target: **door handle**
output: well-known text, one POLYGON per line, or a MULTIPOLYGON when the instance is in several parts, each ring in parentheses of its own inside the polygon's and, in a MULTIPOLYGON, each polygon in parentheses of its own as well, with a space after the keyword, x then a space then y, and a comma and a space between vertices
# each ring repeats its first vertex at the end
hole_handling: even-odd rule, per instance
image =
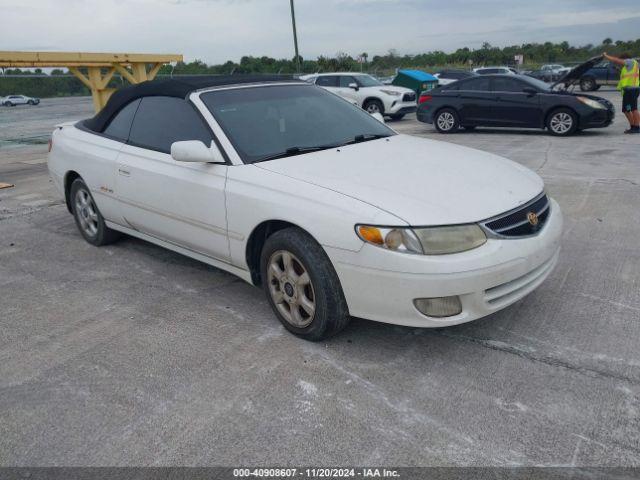
POLYGON ((120 168, 118 168, 118 172, 120 175, 129 177, 130 176, 130 172, 127 170, 120 168))

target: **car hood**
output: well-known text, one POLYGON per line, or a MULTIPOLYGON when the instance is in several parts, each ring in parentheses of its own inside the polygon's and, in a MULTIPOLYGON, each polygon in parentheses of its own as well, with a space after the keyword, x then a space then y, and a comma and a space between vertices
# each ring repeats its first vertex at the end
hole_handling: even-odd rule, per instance
POLYGON ((492 154, 443 142, 402 135, 307 154, 254 164, 258 167, 332 190, 375 206, 396 216, 413 226, 472 223, 492 217, 512 209, 532 199, 543 190, 543 183, 538 175, 516 163, 492 154))
POLYGON ((571 69, 559 80, 552 85, 552 87, 562 83, 567 88, 572 84, 579 80, 585 73, 599 63, 603 58, 603 56, 596 56, 577 66, 571 69))

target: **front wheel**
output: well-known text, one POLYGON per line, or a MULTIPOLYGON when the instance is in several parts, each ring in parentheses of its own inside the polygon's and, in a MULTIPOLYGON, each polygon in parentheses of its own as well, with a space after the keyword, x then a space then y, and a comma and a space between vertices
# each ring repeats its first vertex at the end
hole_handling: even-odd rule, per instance
POLYGON ((106 245, 114 242, 120 238, 121 234, 107 227, 103 217, 98 208, 87 186, 82 179, 78 178, 71 184, 70 195, 73 216, 77 226, 85 240, 89 243, 96 246, 106 245))
POLYGON ((32 106, 35 105, 35 101, 33 100, 29 100, 27 103, 32 106))
POLYGON ((441 133, 451 133, 459 130, 460 124, 457 112, 454 109, 446 108, 439 111, 436 115, 434 120, 434 124, 437 131, 441 133))
POLYGON ((366 110, 369 114, 373 114, 377 113, 384 114, 384 107, 381 101, 380 101, 376 99, 370 99, 372 100, 367 100, 363 106, 364 110, 366 110))
POLYGON ((576 132, 578 128, 577 118, 574 112, 565 108, 560 108, 553 111, 547 118, 547 128, 552 135, 559 136, 567 136, 576 132))
POLYGON ((350 319, 346 302, 336 273, 328 257, 320 245, 307 233, 294 227, 278 231, 268 238, 261 253, 261 279, 268 300, 275 314, 286 329, 301 338, 312 341, 319 341, 334 335, 346 327, 350 319))

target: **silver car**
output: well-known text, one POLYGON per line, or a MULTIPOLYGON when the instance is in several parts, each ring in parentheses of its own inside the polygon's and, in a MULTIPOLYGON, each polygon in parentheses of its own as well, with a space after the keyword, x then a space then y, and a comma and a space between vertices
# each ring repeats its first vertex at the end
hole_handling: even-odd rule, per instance
POLYGON ((39 98, 24 96, 26 95, 10 95, 5 97, 1 100, 1 104, 5 106, 14 106, 23 104, 24 105, 36 105, 40 103, 40 99, 39 98))

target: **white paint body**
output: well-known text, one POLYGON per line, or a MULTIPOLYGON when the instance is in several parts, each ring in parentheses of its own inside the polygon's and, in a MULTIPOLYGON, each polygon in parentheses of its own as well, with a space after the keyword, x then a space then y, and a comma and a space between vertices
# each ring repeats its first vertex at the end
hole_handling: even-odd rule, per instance
POLYGON ((283 220, 308 231, 324 249, 337 272, 351 315, 382 322, 421 327, 439 327, 473 320, 503 308, 531 292, 548 276, 557 261, 563 222, 558 204, 551 200, 551 214, 544 227, 536 236, 518 239, 489 238, 483 246, 463 253, 433 256, 399 253, 366 244, 355 234, 355 224, 398 226, 431 226, 478 222, 519 207, 543 191, 543 182, 536 174, 515 163, 491 154, 442 142, 399 135, 333 149, 253 164, 244 164, 196 92, 189 97, 212 128, 230 160, 228 164, 176 162, 170 155, 124 144, 65 124, 55 130, 48 166, 55 185, 63 195, 67 173, 76 172, 84 179, 109 227, 169 248, 235 274, 247 281, 252 282, 246 258, 247 242, 254 229, 267 220, 283 220), (414 308, 413 298, 460 295, 464 311, 458 315, 442 319, 427 317, 414 308))
POLYGON ((500 74, 513 75, 517 75, 517 73, 514 69, 507 67, 501 67, 497 66, 497 67, 490 66, 488 67, 482 67, 474 68, 473 71, 474 73, 483 74, 500 74))
POLYGON ((25 105, 31 103, 37 104, 41 101, 39 99, 22 95, 10 95, 3 98, 0 96, 0 105, 25 105))
MULTIPOLYGON (((400 87, 392 85, 383 85, 379 86, 361 87, 357 89, 347 87, 321 87, 363 108, 368 99, 377 99, 382 103, 384 110, 384 115, 392 115, 410 110, 415 111, 417 101, 415 97, 413 101, 403 101, 404 94, 416 94, 413 90, 404 87, 400 87), (386 92, 395 92, 399 95, 391 95, 386 92)), ((300 79, 310 82, 315 84, 319 78, 330 76, 335 76, 342 77, 347 76, 355 78, 363 74, 353 73, 325 73, 321 74, 317 74, 301 76, 300 79)))

